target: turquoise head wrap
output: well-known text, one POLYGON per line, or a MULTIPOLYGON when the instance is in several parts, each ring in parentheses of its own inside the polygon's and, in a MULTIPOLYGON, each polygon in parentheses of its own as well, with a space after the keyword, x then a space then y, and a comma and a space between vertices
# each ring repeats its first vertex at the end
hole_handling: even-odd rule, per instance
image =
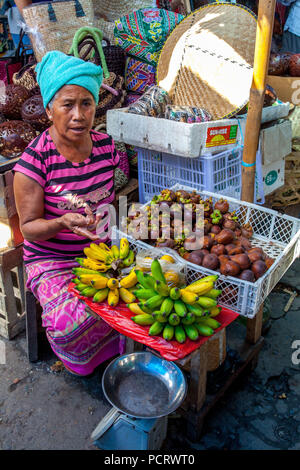
POLYGON ((37 77, 37 81, 40 87, 43 103, 45 108, 59 89, 65 85, 77 85, 86 89, 92 94, 97 106, 99 98, 99 91, 103 78, 102 68, 94 64, 72 56, 69 56, 59 51, 49 51, 43 58, 41 62, 37 64, 36 69, 37 77))

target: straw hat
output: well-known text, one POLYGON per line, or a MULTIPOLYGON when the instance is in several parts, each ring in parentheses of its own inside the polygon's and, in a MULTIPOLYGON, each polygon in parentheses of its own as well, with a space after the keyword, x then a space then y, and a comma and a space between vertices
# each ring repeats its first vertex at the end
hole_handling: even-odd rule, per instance
POLYGON ((102 16, 106 21, 115 21, 123 16, 127 15, 133 11, 144 8, 156 7, 156 1, 154 0, 98 0, 93 0, 94 9, 96 17, 102 16))
POLYGON ((252 11, 240 5, 225 3, 212 3, 195 11, 183 20, 173 31, 167 40, 161 52, 157 69, 157 83, 169 93, 173 104, 198 107, 206 109, 216 120, 234 115, 247 104, 253 76, 253 69, 257 22, 256 18, 252 11))

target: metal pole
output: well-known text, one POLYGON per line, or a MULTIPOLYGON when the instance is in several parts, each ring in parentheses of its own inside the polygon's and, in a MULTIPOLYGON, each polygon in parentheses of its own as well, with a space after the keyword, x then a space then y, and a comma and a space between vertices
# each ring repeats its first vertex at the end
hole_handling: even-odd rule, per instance
POLYGON ((258 146, 261 122, 261 115, 263 106, 270 52, 276 3, 276 0, 259 0, 258 19, 254 63, 253 78, 250 95, 247 119, 246 123, 242 173, 242 186, 241 199, 248 202, 253 202, 254 198, 255 170, 256 154, 258 146))

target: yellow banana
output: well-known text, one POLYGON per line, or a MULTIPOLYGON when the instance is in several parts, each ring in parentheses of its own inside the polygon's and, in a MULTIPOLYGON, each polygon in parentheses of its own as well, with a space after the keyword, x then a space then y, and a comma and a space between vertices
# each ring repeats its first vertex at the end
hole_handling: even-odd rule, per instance
POLYGON ((83 251, 87 258, 89 258, 89 259, 103 262, 105 261, 102 256, 99 255, 96 251, 89 247, 85 247, 83 251))
POLYGON ((211 282, 215 283, 219 276, 217 275, 208 275, 210 276, 205 276, 205 277, 198 280, 189 285, 188 287, 190 287, 198 285, 204 282, 211 282))
POLYGON ((134 302, 135 302, 136 298, 134 294, 128 290, 122 287, 119 290, 119 294, 121 299, 126 303, 130 304, 134 302))
POLYGON ((95 278, 89 283, 95 288, 98 289, 102 289, 106 288, 108 283, 108 279, 106 277, 100 276, 97 278, 93 277, 95 278))
POLYGON ((133 286, 137 283, 137 278, 136 274, 134 270, 132 270, 129 275, 128 275, 122 279, 121 278, 120 285, 120 286, 125 288, 129 288, 133 286))
POLYGON ((113 245, 111 248, 111 250, 113 257, 115 260, 120 258, 120 251, 117 245, 113 245))
POLYGON ((129 243, 127 239, 126 238, 122 238, 120 241, 120 257, 121 259, 125 259, 128 256, 130 249, 129 243))
POLYGON ((104 277, 104 276, 92 274, 83 274, 78 276, 81 282, 88 285, 92 285, 92 281, 100 281, 100 284, 102 281, 103 286, 97 288, 102 288, 106 287, 107 282, 107 278, 104 277))
POLYGON ((130 310, 132 312, 135 314, 143 314, 145 313, 140 307, 137 303, 131 303, 127 304, 127 306, 130 310))
POLYGON ((97 260, 93 260, 89 258, 77 258, 77 260, 80 260, 80 265, 83 267, 97 271, 102 272, 106 272, 102 269, 103 263, 99 263, 97 260))
POLYGON ((89 247, 90 250, 95 253, 94 258, 96 254, 97 255, 101 261, 105 261, 107 255, 106 251, 102 249, 95 243, 91 243, 89 247))
POLYGON ((119 289, 115 288, 117 289, 110 289, 108 295, 107 301, 109 306, 114 307, 118 304, 119 300, 119 289))
POLYGON ((110 289, 114 289, 119 287, 119 283, 118 279, 112 278, 110 278, 107 283, 107 287, 110 289))
POLYGON ((111 250, 105 243, 100 243, 99 246, 102 250, 104 250, 107 254, 112 255, 111 250))
POLYGON ((206 281, 208 282, 203 282, 195 285, 195 284, 188 285, 185 289, 190 292, 193 292, 200 296, 205 294, 211 290, 213 288, 214 284, 212 281, 206 281))
POLYGON ((181 294, 181 299, 184 303, 193 305, 199 298, 199 297, 196 293, 192 292, 189 291, 185 289, 182 289, 180 290, 181 294))

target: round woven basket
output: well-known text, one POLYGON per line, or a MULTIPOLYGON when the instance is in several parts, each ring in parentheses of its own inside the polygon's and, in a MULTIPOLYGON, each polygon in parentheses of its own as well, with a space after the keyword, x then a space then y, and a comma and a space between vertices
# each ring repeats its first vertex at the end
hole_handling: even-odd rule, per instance
POLYGON ((175 28, 167 40, 161 52, 157 68, 157 84, 169 93, 172 103, 176 105, 200 107, 206 109, 215 120, 233 116, 247 104, 252 83, 257 21, 253 12, 240 5, 227 3, 221 4, 213 3, 194 11, 175 28))

